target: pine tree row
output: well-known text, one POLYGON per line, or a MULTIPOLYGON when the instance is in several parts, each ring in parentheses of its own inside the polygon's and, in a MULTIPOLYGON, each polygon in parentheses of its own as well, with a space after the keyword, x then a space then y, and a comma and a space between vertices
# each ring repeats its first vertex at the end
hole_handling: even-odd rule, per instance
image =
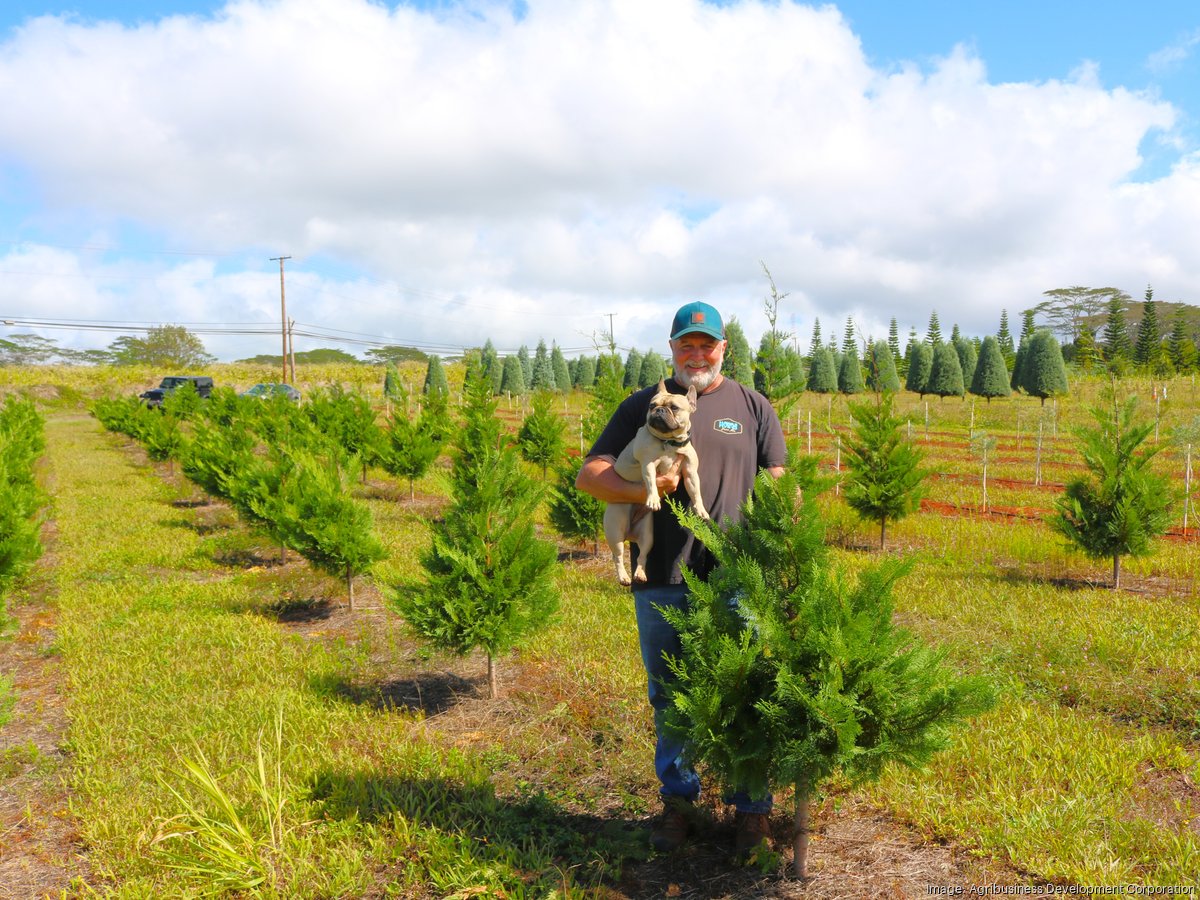
POLYGON ((31 400, 9 394, 0 410, 0 619, 4 618, 4 598, 14 580, 26 572, 41 553, 39 511, 47 500, 35 480, 35 464, 45 448, 44 421, 31 400))

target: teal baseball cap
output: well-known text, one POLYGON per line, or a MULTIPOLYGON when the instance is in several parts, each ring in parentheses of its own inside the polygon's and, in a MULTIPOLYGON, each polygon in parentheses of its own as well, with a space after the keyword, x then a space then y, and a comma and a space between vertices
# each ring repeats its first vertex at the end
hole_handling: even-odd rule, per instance
POLYGON ((694 333, 703 333, 719 340, 724 340, 723 322, 720 313, 711 305, 701 301, 694 301, 683 306, 676 312, 672 325, 670 337, 673 341, 685 334, 694 333))

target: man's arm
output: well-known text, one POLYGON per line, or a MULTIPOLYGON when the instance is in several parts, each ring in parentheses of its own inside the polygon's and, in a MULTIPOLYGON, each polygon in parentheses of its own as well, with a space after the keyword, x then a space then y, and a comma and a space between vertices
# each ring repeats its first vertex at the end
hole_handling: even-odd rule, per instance
MULTIPOLYGON (((608 457, 594 456, 586 459, 576 479, 576 488, 602 501, 609 503, 644 503, 647 497, 644 483, 627 481, 616 473, 612 459, 608 457)), ((677 465, 666 473, 657 476, 656 480, 659 496, 674 494, 681 480, 677 465)))
POLYGON ((765 471, 774 478, 779 478, 785 472, 785 467, 781 466, 766 467, 765 471))

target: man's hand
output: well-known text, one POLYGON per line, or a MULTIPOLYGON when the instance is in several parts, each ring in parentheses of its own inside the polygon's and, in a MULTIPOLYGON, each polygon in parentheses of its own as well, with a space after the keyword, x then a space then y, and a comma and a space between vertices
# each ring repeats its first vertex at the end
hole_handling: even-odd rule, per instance
MULTIPOLYGON (((644 504, 647 498, 646 486, 641 482, 630 482, 620 477, 615 471, 612 460, 604 457, 592 457, 585 460, 576 481, 576 488, 602 501, 609 503, 623 503, 644 504)), ((680 485, 680 469, 676 466, 667 472, 656 476, 655 483, 659 496, 671 495, 680 485)))

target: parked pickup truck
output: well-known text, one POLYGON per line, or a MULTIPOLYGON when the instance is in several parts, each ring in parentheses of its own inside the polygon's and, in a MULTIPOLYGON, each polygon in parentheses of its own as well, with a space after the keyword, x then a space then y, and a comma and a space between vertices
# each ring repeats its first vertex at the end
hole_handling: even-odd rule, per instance
POLYGON ((210 397, 213 387, 213 379, 208 376, 165 376, 159 386, 139 394, 141 400, 149 407, 160 407, 165 397, 184 384, 193 384, 200 397, 205 398, 210 397))

